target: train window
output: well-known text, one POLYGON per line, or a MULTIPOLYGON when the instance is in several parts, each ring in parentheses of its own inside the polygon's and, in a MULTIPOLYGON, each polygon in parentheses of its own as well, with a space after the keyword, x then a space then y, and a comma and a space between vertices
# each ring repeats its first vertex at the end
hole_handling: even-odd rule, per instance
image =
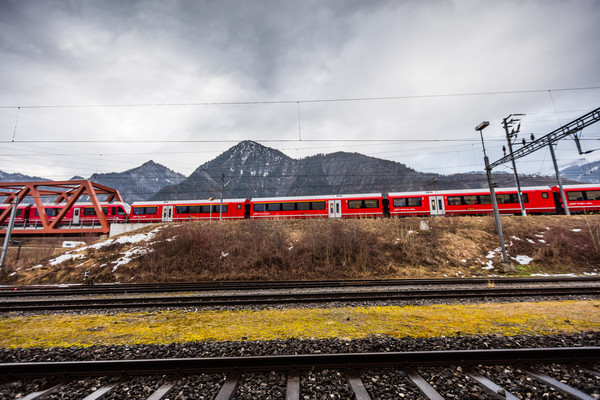
POLYGON ((23 210, 22 209, 17 209, 16 216, 17 217, 21 217, 23 212, 23 210))
POLYGON ((143 215, 156 214, 157 212, 157 207, 133 207, 133 215, 143 215))
POLYGON ((362 202, 362 200, 349 200, 348 203, 348 208, 351 209, 356 209, 361 208, 362 202))
POLYGON ((282 203, 282 210, 285 211, 294 211, 296 208, 296 203, 282 203))
POLYGON ((267 206, 267 210, 270 211, 280 211, 281 209, 281 203, 268 203, 267 206))
POLYGON ((364 208, 378 208, 379 206, 379 201, 376 199, 367 199, 369 200, 364 200, 364 208))
POLYGON ((240 210, 241 210, 242 206, 241 204, 237 204, 237 209, 240 210))
POLYGON ((189 213, 189 207, 187 206, 176 206, 176 213, 181 214, 185 214, 189 213))
POLYGON ((588 200, 600 200, 600 191, 596 190, 592 191, 587 191, 585 192, 587 201, 588 200))
POLYGON ((254 212, 264 212, 265 210, 265 205, 264 203, 260 203, 258 204, 254 204, 253 207, 254 212))
POLYGON ((467 195, 469 196, 464 196, 462 197, 465 205, 472 205, 477 204, 477 196, 473 195, 467 195))
POLYGON ((298 202, 300 203, 296 203, 296 206, 297 210, 310 210, 310 207, 311 203, 309 202, 298 202))
POLYGON ((49 217, 58 215, 59 209, 55 208, 47 208, 45 210, 48 217, 49 215, 49 217))
POLYGON ((461 205, 461 196, 448 196, 447 201, 448 201, 448 205, 453 206, 457 205, 461 205))
POLYGON ((133 207, 132 210, 132 215, 141 215, 145 214, 145 208, 143 207, 133 207))
POLYGON ((312 202, 311 205, 311 209, 314 210, 325 210, 326 208, 324 200, 319 202, 312 202))
POLYGON ((122 209, 124 208, 120 206, 116 208, 116 214, 119 215, 126 215, 126 213, 124 209, 122 209))
POLYGON ((549 193, 547 192, 542 192, 541 196, 542 196, 543 199, 548 199, 549 197, 549 193))
MULTIPOLYGON (((521 193, 523 203, 529 203, 529 201, 528 194, 526 193, 521 193)), ((517 200, 518 202, 518 197, 517 200)))
POLYGON ((408 198, 407 200, 409 208, 410 207, 421 207, 422 205, 422 199, 419 197, 415 197, 413 198, 408 198))
POLYGON ((407 199, 405 198, 395 198, 392 203, 394 207, 406 207, 407 205, 407 199))
POLYGON ((200 207, 200 213, 211 213, 211 206, 209 205, 203 205, 198 207, 200 207))
POLYGON ((496 195, 497 203, 500 204, 507 204, 514 203, 514 202, 511 198, 511 194, 498 194, 496 195))
POLYGON ((583 193, 582 191, 569 191, 571 192, 567 192, 567 197, 569 201, 580 201, 584 200, 583 193))
POLYGON ((490 195, 480 195, 479 198, 479 204, 490 204, 492 203, 490 195))
POLYGON ((201 206, 188 206, 188 212, 191 214, 197 214, 201 212, 201 206))
MULTIPOLYGON (((215 213, 220 213, 220 204, 216 205, 213 205, 212 208, 212 212, 215 213)), ((226 213, 227 211, 227 205, 223 205, 223 213, 226 213)))

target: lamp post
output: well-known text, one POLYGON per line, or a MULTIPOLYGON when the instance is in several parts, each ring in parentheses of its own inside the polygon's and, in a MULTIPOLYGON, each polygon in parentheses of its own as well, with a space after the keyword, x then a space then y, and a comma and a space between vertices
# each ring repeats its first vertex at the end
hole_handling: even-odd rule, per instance
POLYGON ((516 271, 509 259, 506 249, 500 218, 494 186, 492 179, 491 170, 486 152, 482 131, 489 125, 489 121, 484 121, 475 127, 475 131, 479 131, 481 138, 484 156, 484 161, 487 179, 490 191, 490 195, 492 203, 497 233, 499 238, 502 256, 503 272, 514 272, 516 271))

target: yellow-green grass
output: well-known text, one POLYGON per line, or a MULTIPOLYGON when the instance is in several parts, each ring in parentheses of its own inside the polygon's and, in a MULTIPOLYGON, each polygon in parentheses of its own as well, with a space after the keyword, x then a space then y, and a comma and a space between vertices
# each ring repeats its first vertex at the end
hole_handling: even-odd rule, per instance
POLYGON ((0 347, 9 348, 137 344, 163 344, 175 342, 245 340, 271 340, 277 338, 319 339, 334 338, 360 339, 373 335, 387 335, 391 337, 426 337, 490 334, 511 335, 541 335, 600 330, 600 300, 582 301, 552 301, 529 303, 405 306, 351 307, 327 309, 268 309, 260 311, 202 311, 196 312, 170 311, 146 313, 125 313, 113 315, 79 315, 3 316, 0 320, 0 347))

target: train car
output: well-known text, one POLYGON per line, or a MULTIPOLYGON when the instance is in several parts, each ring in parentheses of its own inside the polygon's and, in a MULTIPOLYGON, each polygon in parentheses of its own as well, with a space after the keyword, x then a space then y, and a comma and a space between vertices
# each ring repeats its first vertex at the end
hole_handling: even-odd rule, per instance
MULTIPOLYGON (((593 213, 600 212, 600 185, 562 185, 570 212, 574 214, 593 213)), ((552 189, 559 213, 564 213, 564 208, 562 204, 562 199, 560 195, 560 190, 558 186, 554 186, 552 189)))
MULTIPOLYGON (((15 218, 15 226, 23 226, 27 224, 29 217, 31 206, 30 204, 26 204, 20 203, 17 207, 15 218)), ((4 213, 7 208, 12 208, 12 204, 2 204, 0 207, 0 214, 4 213)), ((3 225, 8 225, 10 220, 10 211, 7 217, 3 222, 3 225)))
MULTIPOLYGON (((159 222, 180 221, 203 220, 220 220, 220 200, 176 200, 174 201, 150 201, 136 202, 132 203, 130 216, 129 217, 130 222, 159 222)), ((222 217, 227 220, 242 219, 246 218, 246 210, 249 203, 249 199, 224 199, 222 217)))
POLYGON ((388 193, 389 214, 393 217, 410 216, 444 215, 444 196, 435 191, 425 191, 423 192, 396 192, 388 193))
MULTIPOLYGON (((74 204, 61 221, 61 225, 92 225, 100 222, 95 209, 91 202, 79 203, 74 204)), ((100 203, 102 210, 108 223, 113 223, 126 222, 130 211, 130 205, 123 202, 114 202, 112 203, 100 203)), ((44 208, 50 222, 61 212, 65 204, 44 204, 44 208)), ((32 205, 29 211, 28 224, 36 226, 42 226, 41 217, 36 207, 32 205)))
MULTIPOLYGON (((488 214, 493 212, 493 208, 489 190, 483 189, 469 189, 465 190, 457 190, 391 193, 388 194, 390 216, 467 215, 473 215, 488 214)), ((557 212, 550 187, 528 187, 522 189, 522 196, 526 212, 532 214, 547 214, 557 212)), ((520 214, 521 210, 516 188, 500 188, 495 191, 499 212, 503 214, 520 214)))
POLYGON ((250 218, 255 219, 294 218, 348 218, 379 217, 383 217, 383 196, 379 193, 373 193, 371 194, 329 195, 315 196, 305 196, 270 198, 253 198, 250 202, 250 218))

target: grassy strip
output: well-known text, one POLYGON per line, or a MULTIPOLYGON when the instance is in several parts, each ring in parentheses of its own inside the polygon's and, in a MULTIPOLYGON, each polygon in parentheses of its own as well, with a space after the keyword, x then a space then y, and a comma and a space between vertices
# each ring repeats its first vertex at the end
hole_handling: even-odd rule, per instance
POLYGON ((190 312, 171 311, 148 313, 126 313, 114 315, 75 315, 5 316, 0 319, 0 347, 9 348, 138 344, 160 344, 175 342, 241 340, 269 340, 277 338, 322 339, 335 337, 357 339, 376 334, 394 337, 428 337, 488 334, 513 335, 530 335, 568 333, 593 330, 600 330, 600 300, 582 301, 558 301, 531 303, 368 307, 349 307, 330 309, 295 309, 252 311, 212 311, 190 312))

